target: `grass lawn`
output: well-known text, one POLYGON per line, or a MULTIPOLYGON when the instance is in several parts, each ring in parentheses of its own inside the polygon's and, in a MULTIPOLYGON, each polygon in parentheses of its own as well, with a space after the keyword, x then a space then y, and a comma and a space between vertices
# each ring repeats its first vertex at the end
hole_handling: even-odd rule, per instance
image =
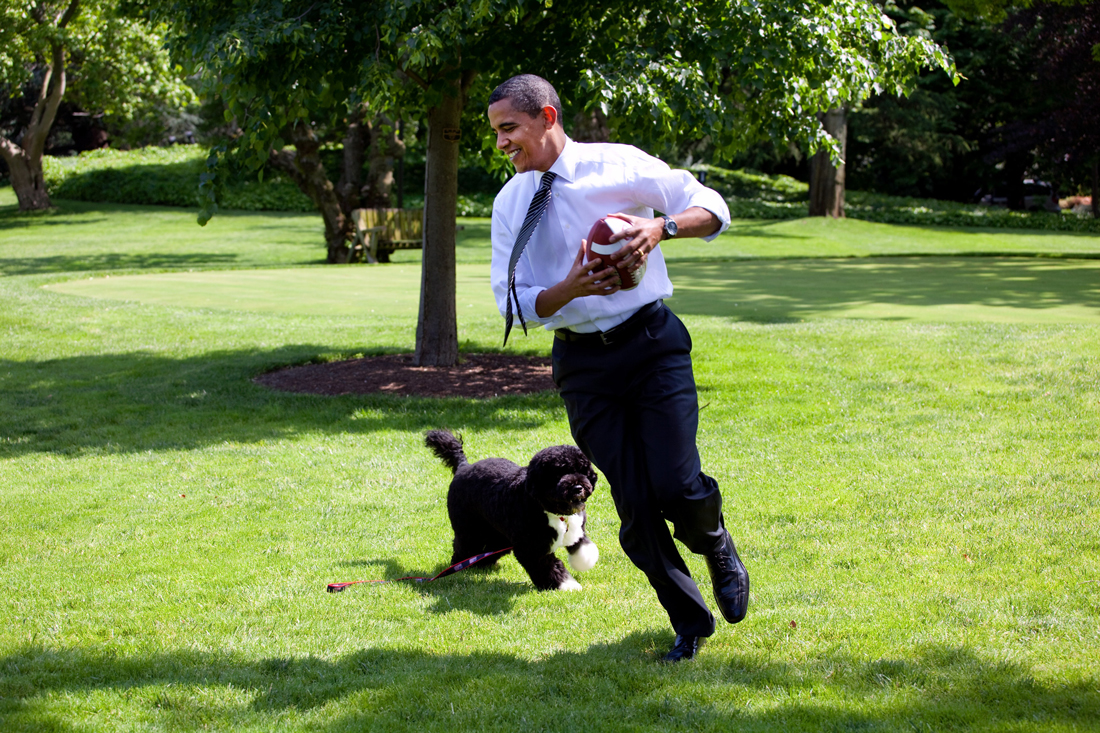
MULTIPOLYGON (((840 221, 739 222, 715 243, 683 242, 667 247, 679 309, 692 331, 702 404, 700 444, 705 469, 723 485, 727 522, 754 579, 749 617, 737 626, 722 625, 697 660, 670 668, 655 663, 673 638, 651 589, 618 548, 615 508, 602 481, 590 503, 589 533, 602 552, 581 593, 536 593, 512 557, 490 572, 468 572, 427 585, 400 583, 324 593, 326 582, 432 573, 449 557, 444 468, 421 444, 424 430, 443 426, 463 432, 471 459, 500 455, 524 462, 537 448, 570 440, 564 410, 554 393, 487 400, 304 396, 273 393, 250 378, 277 365, 412 348, 415 328, 416 252, 391 266, 321 267, 320 219, 303 215, 220 215, 203 229, 183 210, 67 203, 49 214, 18 215, 10 189, 0 190, 0 584, 0 730, 350 730, 1065 731, 1100 727, 1100 270, 1100 237, 1020 231, 940 230, 840 221)), ((499 350, 501 325, 486 292, 487 222, 469 219, 460 239, 460 336, 465 352, 499 350)), ((550 338, 535 332, 508 350, 545 354, 550 338)), ((704 562, 689 555, 688 564, 709 594, 704 562)))

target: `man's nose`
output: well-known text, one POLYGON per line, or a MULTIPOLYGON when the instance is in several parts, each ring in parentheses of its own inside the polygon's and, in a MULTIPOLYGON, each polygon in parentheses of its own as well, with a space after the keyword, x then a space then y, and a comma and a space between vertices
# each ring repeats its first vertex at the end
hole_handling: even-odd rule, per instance
POLYGON ((508 141, 506 137, 502 134, 498 133, 497 135, 496 148, 503 150, 506 146, 508 141))

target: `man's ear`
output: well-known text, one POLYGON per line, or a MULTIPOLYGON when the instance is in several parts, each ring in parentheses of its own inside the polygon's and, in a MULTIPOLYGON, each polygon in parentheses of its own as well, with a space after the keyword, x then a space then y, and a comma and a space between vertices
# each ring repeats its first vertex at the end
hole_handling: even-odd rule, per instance
POLYGON ((550 105, 547 105, 542 108, 543 117, 546 122, 546 128, 549 129, 553 128, 558 121, 558 114, 556 108, 550 105))

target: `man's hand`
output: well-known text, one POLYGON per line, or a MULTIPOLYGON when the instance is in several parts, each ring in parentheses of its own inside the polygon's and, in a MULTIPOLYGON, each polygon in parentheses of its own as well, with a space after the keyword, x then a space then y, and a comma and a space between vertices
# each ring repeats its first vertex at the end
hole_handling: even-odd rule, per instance
POLYGON ((612 243, 629 238, 622 248, 610 255, 613 265, 626 268, 629 272, 636 272, 645 262, 647 256, 660 242, 664 235, 664 222, 662 218, 650 219, 622 213, 616 213, 608 215, 630 222, 630 226, 611 236, 608 241, 612 243))
MULTIPOLYGON (((614 242, 628 238, 632 239, 610 257, 614 264, 633 272, 643 265, 650 252, 662 241, 664 234, 664 218, 649 219, 622 213, 608 215, 628 221, 630 226, 610 237, 609 241, 614 242)), ((708 210, 698 206, 694 206, 672 216, 678 226, 678 237, 704 237, 714 234, 722 226, 718 217, 708 210)))
POLYGON ((621 290, 621 281, 614 267, 605 265, 601 258, 585 262, 584 257, 587 241, 582 239, 581 246, 568 274, 564 280, 539 293, 536 299, 536 311, 539 317, 546 318, 559 310, 574 299, 591 295, 609 295, 621 290))

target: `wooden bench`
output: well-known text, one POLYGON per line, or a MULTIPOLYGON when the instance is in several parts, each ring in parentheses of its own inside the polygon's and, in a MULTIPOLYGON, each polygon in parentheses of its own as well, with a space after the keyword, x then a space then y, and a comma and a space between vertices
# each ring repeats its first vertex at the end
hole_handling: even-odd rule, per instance
POLYGON ((352 217, 354 225, 354 238, 351 246, 352 254, 350 261, 388 262, 390 253, 397 250, 408 249, 421 249, 423 245, 423 209, 369 208, 352 210, 352 217))

